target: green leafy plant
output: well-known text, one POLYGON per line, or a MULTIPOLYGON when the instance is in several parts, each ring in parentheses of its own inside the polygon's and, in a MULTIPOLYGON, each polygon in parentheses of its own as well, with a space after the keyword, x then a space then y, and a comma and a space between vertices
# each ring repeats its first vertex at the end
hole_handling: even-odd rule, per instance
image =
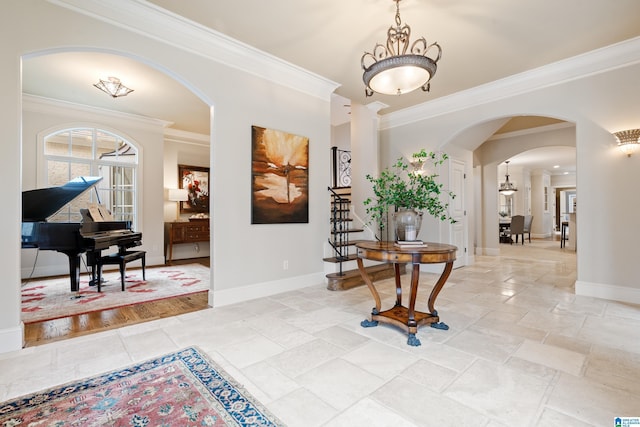
POLYGON ((422 170, 423 163, 430 162, 433 166, 434 170, 448 158, 447 154, 443 153, 426 152, 424 148, 419 152, 413 154, 414 161, 411 166, 404 158, 399 158, 393 166, 382 171, 376 179, 368 174, 365 178, 373 184, 374 198, 368 198, 364 202, 370 223, 377 222, 383 229, 390 208, 399 209, 405 208, 420 211, 425 211, 430 215, 443 221, 455 222, 448 212, 449 203, 440 199, 443 195, 451 199, 455 198, 455 194, 444 189, 442 184, 436 181, 438 174, 434 172, 429 175, 422 170))

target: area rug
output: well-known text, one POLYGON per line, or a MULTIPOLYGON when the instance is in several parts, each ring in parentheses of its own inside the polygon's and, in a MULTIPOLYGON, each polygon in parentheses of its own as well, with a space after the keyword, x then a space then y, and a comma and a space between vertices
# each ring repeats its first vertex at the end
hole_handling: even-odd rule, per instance
POLYGON ((85 274, 81 276, 79 293, 71 292, 69 276, 63 276, 51 279, 30 281, 22 287, 22 319, 24 323, 30 323, 109 309, 174 297, 209 291, 210 283, 210 269, 199 264, 182 265, 145 268, 146 281, 142 279, 142 272, 140 268, 126 270, 125 291, 121 290, 120 274, 118 270, 109 270, 103 273, 105 281, 101 287, 101 292, 97 292, 97 288, 89 285, 90 276, 85 274))
POLYGON ((283 424, 231 377, 194 346, 186 349, 126 368, 52 388, 36 393, 0 403, 0 426, 132 426, 136 427, 155 426, 283 426, 283 424))

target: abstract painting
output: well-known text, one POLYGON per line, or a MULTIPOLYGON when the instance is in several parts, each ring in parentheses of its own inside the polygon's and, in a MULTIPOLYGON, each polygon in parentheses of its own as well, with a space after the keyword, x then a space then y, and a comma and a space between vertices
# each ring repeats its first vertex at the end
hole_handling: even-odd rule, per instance
POLYGON ((308 190, 309 138, 292 134, 282 131, 252 126, 252 224, 301 223, 308 223, 308 190))

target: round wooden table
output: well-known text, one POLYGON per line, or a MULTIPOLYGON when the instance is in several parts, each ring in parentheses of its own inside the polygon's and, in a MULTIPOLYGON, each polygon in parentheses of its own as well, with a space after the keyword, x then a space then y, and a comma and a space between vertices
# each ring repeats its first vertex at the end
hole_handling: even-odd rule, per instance
POLYGON ((440 321, 438 314, 434 307, 436 299, 449 276, 456 258, 457 247, 452 245, 426 242, 427 247, 405 248, 398 248, 394 242, 367 242, 356 244, 358 257, 357 262, 360 273, 372 294, 376 304, 371 313, 371 320, 367 319, 361 322, 361 326, 366 327, 378 326, 378 322, 393 324, 400 327, 408 333, 408 345, 415 346, 421 345, 420 341, 416 336, 418 326, 428 324, 432 327, 446 330, 450 327, 440 321), (390 309, 381 312, 381 299, 363 264, 364 259, 394 264, 396 291, 396 304, 390 309), (432 290, 428 302, 429 314, 414 310, 418 291, 420 268, 420 264, 435 264, 437 263, 445 263, 445 268, 432 290), (400 277, 400 264, 412 264, 411 283, 409 302, 407 307, 402 305, 402 289, 400 277))

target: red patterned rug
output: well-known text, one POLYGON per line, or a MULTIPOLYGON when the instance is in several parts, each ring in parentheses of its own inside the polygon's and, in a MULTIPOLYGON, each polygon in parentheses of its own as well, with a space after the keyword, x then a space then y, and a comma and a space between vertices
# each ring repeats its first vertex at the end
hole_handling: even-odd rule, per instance
POLYGON ((132 366, 0 403, 0 426, 132 426, 136 427, 161 426, 285 426, 218 366, 197 349, 192 347, 132 366))
POLYGON ((89 285, 90 275, 81 275, 80 290, 77 294, 70 291, 70 278, 66 276, 51 279, 30 281, 22 287, 22 319, 24 323, 30 323, 115 308, 145 302, 208 291, 210 284, 210 269, 199 264, 145 268, 146 281, 142 279, 142 269, 127 269, 124 293, 121 289, 120 275, 118 270, 108 270, 103 275, 106 281, 101 285, 101 292, 97 292, 97 288, 89 285))

